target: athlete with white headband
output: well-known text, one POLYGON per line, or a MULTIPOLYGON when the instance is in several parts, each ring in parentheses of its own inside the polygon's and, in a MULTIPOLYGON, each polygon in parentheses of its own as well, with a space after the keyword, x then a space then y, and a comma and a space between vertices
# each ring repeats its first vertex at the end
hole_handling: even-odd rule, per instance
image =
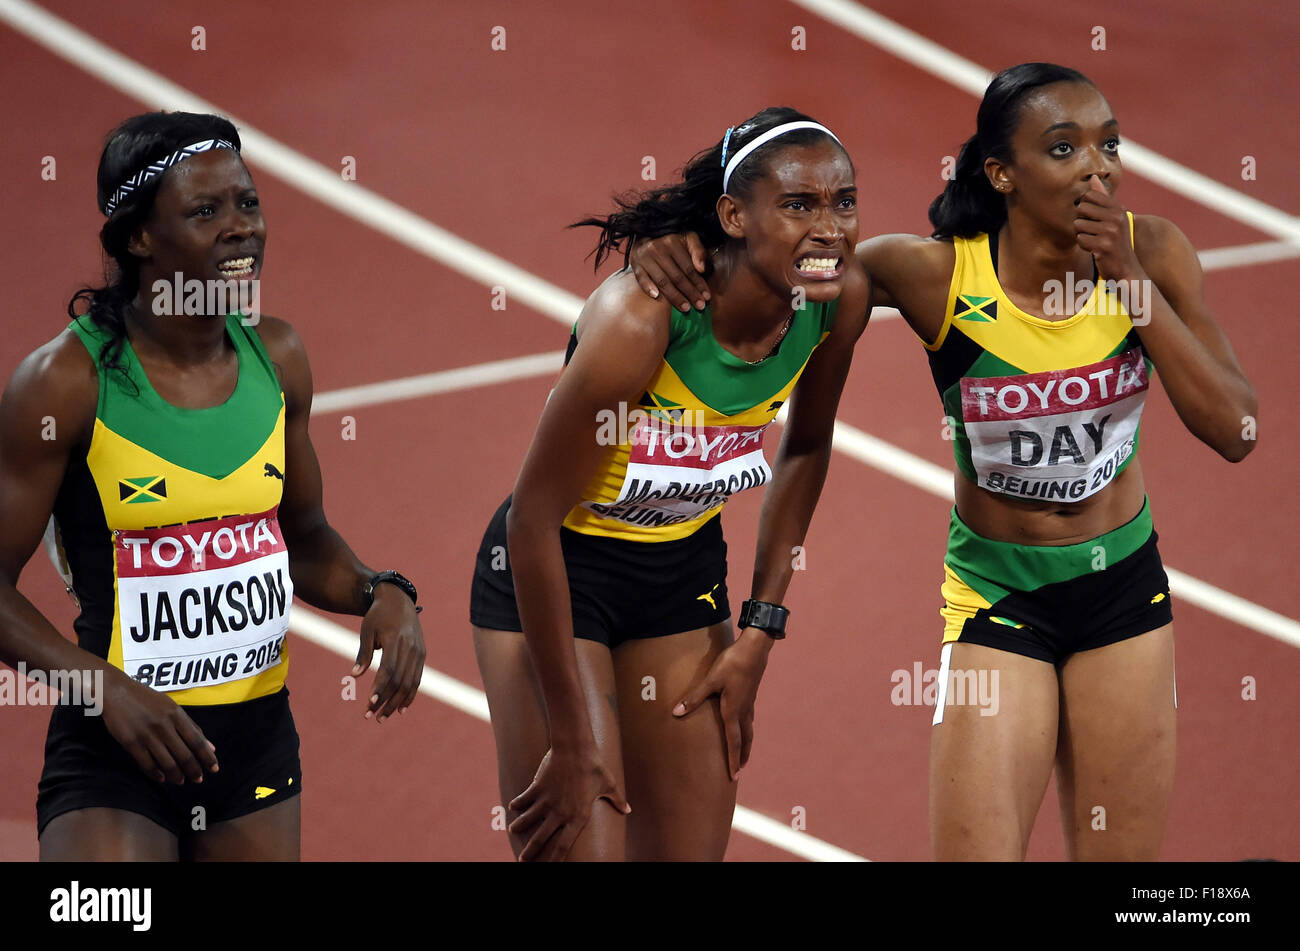
MULTIPOLYGON (((871 276, 873 305, 897 307, 927 350, 954 456, 955 499, 943 572, 941 668, 931 742, 931 840, 937 859, 1021 860, 1054 766, 1068 857, 1094 860, 1158 858, 1173 782, 1176 733, 1172 609, 1138 451, 1142 411, 1156 368, 1174 408, 1190 431, 1228 461, 1240 461, 1255 447, 1256 396, 1206 302, 1197 255, 1184 234, 1162 217, 1129 213, 1115 197, 1123 176, 1119 123, 1098 88, 1077 71, 1048 63, 1024 63, 994 76, 978 110, 975 133, 961 149, 953 176, 930 206, 931 236, 885 235, 863 242, 856 254, 871 276), (956 693, 976 675, 989 703, 956 693)), ((685 241, 677 235, 639 244, 633 259, 648 294, 707 299, 707 235, 685 241)))
POLYGON ((511 846, 520 859, 721 860, 726 849, 736 798, 736 776, 750 755, 756 693, 773 644, 785 636, 789 611, 781 604, 792 575, 791 550, 802 544, 828 466, 835 410, 855 343, 865 326, 868 285, 852 254, 858 229, 853 163, 826 128, 792 109, 768 109, 744 122, 686 166, 682 182, 619 201, 615 213, 578 222, 600 229, 595 263, 641 238, 688 228, 709 236, 711 305, 690 314, 642 295, 628 269, 612 275, 589 298, 571 336, 566 364, 544 410, 513 492, 491 520, 478 554, 471 598, 471 621, 497 745, 501 795, 509 810, 511 846), (753 580, 733 635, 720 511, 730 495, 761 485, 766 487, 753 580), (764 456, 763 440, 780 407, 789 400, 791 414, 773 465, 764 456))
POLYGON ((384 653, 365 714, 382 722, 415 699, 425 657, 412 584, 397 574, 366 569, 324 518, 320 470, 307 432, 312 383, 304 347, 290 324, 261 314, 255 323, 223 308, 180 316, 155 308, 155 282, 196 281, 222 285, 258 279, 264 257, 266 225, 235 127, 221 116, 158 112, 132 117, 110 135, 98 165, 98 204, 106 219, 99 237, 112 266, 106 285, 78 291, 69 305, 70 326, 20 364, 0 404, 0 659, 32 670, 74 672, 99 688, 99 711, 54 706, 36 801, 41 860, 291 860, 299 858, 301 771, 298 736, 287 698, 288 615, 294 595, 327 611, 363 615, 355 678, 368 667, 375 647, 384 653), (79 609, 73 644, 16 589, 17 578, 44 534, 79 609), (43 438, 41 418, 58 420, 58 439, 43 438))

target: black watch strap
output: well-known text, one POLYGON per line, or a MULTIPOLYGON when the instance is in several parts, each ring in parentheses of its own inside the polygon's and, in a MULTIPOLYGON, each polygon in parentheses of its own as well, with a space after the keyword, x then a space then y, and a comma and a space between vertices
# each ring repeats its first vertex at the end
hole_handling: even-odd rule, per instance
MULTIPOLYGON (((367 612, 373 603, 375 587, 379 584, 384 583, 393 584, 402 590, 411 600, 414 604, 418 603, 418 591, 411 581, 396 571, 386 570, 378 573, 368 580, 363 590, 366 601, 367 612)), ((417 613, 421 612, 423 607, 416 607, 417 613)))
POLYGON ((789 615, 789 610, 782 605, 750 599, 743 602, 738 625, 741 629, 753 627, 763 630, 774 639, 783 639, 786 635, 785 628, 789 615))

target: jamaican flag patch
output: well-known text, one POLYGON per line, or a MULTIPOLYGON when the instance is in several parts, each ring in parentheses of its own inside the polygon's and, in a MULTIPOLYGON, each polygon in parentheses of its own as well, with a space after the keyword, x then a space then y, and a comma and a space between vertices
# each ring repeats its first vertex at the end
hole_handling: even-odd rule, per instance
POLYGON ((995 298, 959 294, 954 307, 954 318, 977 322, 994 322, 997 318, 997 302, 995 298))
POLYGON ((161 501, 167 499, 166 491, 165 478, 161 476, 152 476, 119 480, 120 501, 130 504, 161 501))

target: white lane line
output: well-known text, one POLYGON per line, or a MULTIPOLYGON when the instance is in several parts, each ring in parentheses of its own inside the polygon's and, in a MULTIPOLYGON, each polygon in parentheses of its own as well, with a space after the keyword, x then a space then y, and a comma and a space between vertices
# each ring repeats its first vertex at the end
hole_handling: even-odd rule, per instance
MULTIPOLYGON (((581 308, 581 299, 450 233, 354 183, 345 183, 333 172, 259 132, 252 139, 260 144, 260 160, 267 171, 343 213, 378 229, 404 244, 485 285, 517 282, 519 298, 538 311, 569 326, 581 308), (389 208, 398 212, 400 225, 380 227, 389 208), (317 188, 307 187, 293 177, 304 169, 317 188)), ((0 0, 0 16, 59 56, 127 94, 156 106, 213 112, 220 110, 24 0, 0 0)), ((1300 646, 1300 623, 1256 604, 1246 616, 1233 613, 1237 603, 1254 604, 1199 580, 1195 585, 1172 590, 1182 598, 1224 618, 1296 646, 1300 646)), ((907 457, 952 477, 945 470, 848 426, 836 446, 868 445, 858 440, 873 440, 869 447, 845 452, 915 485, 935 484, 935 473, 910 478, 902 473, 919 470, 896 462, 907 457)), ((1194 581, 1189 575, 1171 571, 1171 585, 1175 576, 1194 581)), ((951 482, 943 497, 951 499, 951 482)), ((845 424, 837 422, 837 435, 845 424)))
POLYGON ((1198 252, 1202 269, 1207 272, 1256 264, 1291 259, 1300 257, 1300 243, 1287 241, 1273 241, 1219 248, 1198 252))
MULTIPOLYGON (((869 861, 863 857, 833 845, 745 807, 736 805, 732 828, 798 856, 814 861, 855 862, 869 861)), ((308 609, 299 601, 295 601, 290 614, 290 628, 298 635, 350 661, 356 661, 359 634, 308 609)), ((476 688, 433 669, 426 664, 420 686, 420 692, 486 723, 490 722, 489 709, 485 694, 476 688)), ((378 665, 377 660, 372 663, 372 669, 378 665)))
POLYGON ((412 399, 503 382, 556 373, 563 365, 564 350, 525 356, 333 390, 315 394, 311 415, 377 404, 412 399))
MULTIPOLYGON (((915 32, 852 0, 789 0, 794 4, 811 12, 895 56, 981 99, 994 73, 915 32)), ((1224 185, 1135 142, 1126 135, 1121 151, 1125 167, 1173 191, 1231 218, 1278 238, 1294 241, 1300 240, 1300 219, 1224 185)))

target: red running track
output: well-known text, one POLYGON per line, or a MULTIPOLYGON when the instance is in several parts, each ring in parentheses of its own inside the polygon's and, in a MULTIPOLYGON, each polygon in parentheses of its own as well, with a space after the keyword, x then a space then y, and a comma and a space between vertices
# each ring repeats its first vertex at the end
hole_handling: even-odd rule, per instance
MULTIPOLYGON (((925 230, 924 209, 940 186, 939 168, 973 129, 976 99, 790 4, 662 2, 640 15, 606 2, 462 6, 229 2, 220 7, 184 0, 141 16, 65 0, 46 7, 119 51, 331 168, 354 156, 360 184, 581 297, 596 283, 585 260, 592 236, 563 230, 567 221, 607 206, 609 192, 639 186, 643 157, 654 156, 660 181, 731 124, 767 104, 796 104, 835 128, 859 163, 863 234, 925 230), (793 27, 806 27, 807 51, 791 50, 793 27), (506 51, 489 48, 496 25, 506 26, 506 51), (205 27, 207 50, 190 49, 194 26, 205 27)), ((807 569, 790 591, 796 633, 774 653, 759 700, 756 749, 740 785, 740 803, 785 823, 802 806, 809 834, 876 860, 925 860, 929 708, 891 705, 891 672, 937 665, 939 587, 947 514, 945 502, 845 456, 837 456, 806 545, 807 569)), ((1096 78, 1129 135, 1172 158, 1292 214, 1299 204, 1293 157, 1297 92, 1289 70, 1296 9, 1252 1, 1225 13, 1103 1, 1074 12, 1024 2, 930 3, 922 16, 902 0, 887 0, 876 9, 991 69, 1032 58, 1068 62, 1096 78), (1256 157, 1258 180, 1239 182, 1242 155, 1256 157), (1091 27, 1107 27, 1108 51, 1090 51, 1091 27)), ((312 422, 331 521, 369 564, 398 567, 422 586, 430 666, 479 687, 466 618, 471 559, 487 518, 510 487, 551 380, 533 379, 318 416, 312 422), (355 417, 356 440, 341 439, 343 413, 355 417)), ((565 329, 516 302, 493 311, 490 290, 327 208, 260 170, 252 160, 271 231, 263 307, 295 323, 310 351, 318 391, 563 348, 565 329)), ((377 726, 339 694, 351 662, 295 637, 290 682, 304 757, 304 857, 311 859, 506 859, 510 850, 490 819, 498 799, 489 726, 425 696, 401 719, 377 726)), ((1206 294, 1257 389, 1262 410, 1261 445, 1243 466, 1229 466, 1188 435, 1163 396, 1150 399, 1142 452, 1166 564, 1293 618, 1296 449, 1280 413, 1300 332, 1288 319, 1295 260, 1209 273, 1206 294)), ((1179 769, 1164 855, 1170 859, 1298 858, 1296 649, 1183 602, 1178 603, 1179 769), (1257 679, 1257 700, 1240 698, 1245 676, 1257 679)), ((0 358, 5 378, 25 354, 58 332, 67 297, 98 270, 93 178, 103 133, 142 106, 1 25, 0 60, 7 86, 26 92, 6 107, 12 131, 0 162, 12 227, 0 236, 11 314, 0 358), (57 179, 40 180, 45 155, 57 157, 57 179)), ((897 320, 874 323, 862 341, 840 411, 844 420, 942 467, 951 460, 922 349, 897 320)), ((0 859, 35 858, 34 805, 47 711, 12 706, 1 711, 9 769, 0 794, 0 859)), ((1131 208, 1172 218, 1202 250, 1271 238, 1132 174, 1121 195, 1131 208)), ((759 498, 740 498, 726 512, 734 593, 742 597, 752 558, 759 498)), ((72 608, 39 552, 19 586, 62 630, 71 632, 72 608)), ((1063 857, 1052 789, 1028 851, 1035 860, 1063 857)), ((736 833, 728 858, 779 861, 790 854, 736 833)))

